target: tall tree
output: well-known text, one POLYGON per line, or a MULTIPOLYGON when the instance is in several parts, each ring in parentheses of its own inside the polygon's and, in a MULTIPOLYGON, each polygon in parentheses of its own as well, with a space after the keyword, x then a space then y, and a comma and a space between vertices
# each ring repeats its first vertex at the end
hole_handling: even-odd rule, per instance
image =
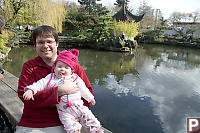
POLYGON ((78 1, 80 4, 85 6, 85 8, 88 12, 90 14, 95 12, 97 8, 99 8, 100 5, 95 2, 100 1, 102 0, 78 0, 78 1))
MULTIPOLYGON (((77 31, 81 32, 81 33, 85 31, 90 24, 90 20, 89 19, 90 17, 86 11, 85 13, 85 9, 80 6, 72 6, 71 3, 66 3, 67 14, 65 23, 64 27, 65 26, 66 33, 73 31, 77 31)), ((71 32, 70 35, 72 35, 71 32)))
POLYGON ((26 25, 30 24, 36 26, 44 24, 50 25, 56 28, 58 32, 62 32, 62 23, 65 18, 65 12, 64 3, 60 0, 33 0, 1 0, 1 10, 7 21, 7 22, 11 22, 14 25, 26 25))
POLYGON ((90 39, 98 41, 104 39, 108 39, 112 36, 113 30, 113 26, 112 17, 108 15, 109 11, 105 6, 100 9, 102 10, 99 10, 98 15, 98 19, 97 17, 96 22, 91 25, 90 29, 87 30, 91 33, 90 39))

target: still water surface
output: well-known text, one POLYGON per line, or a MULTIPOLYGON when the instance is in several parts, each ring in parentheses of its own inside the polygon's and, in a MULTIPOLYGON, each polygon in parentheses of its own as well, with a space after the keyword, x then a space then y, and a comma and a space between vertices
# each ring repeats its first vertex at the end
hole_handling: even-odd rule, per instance
MULTIPOLYGON (((114 133, 185 133, 185 121, 186 117, 191 117, 200 116, 200 81, 199 83, 200 75, 200 49, 195 49, 154 45, 142 45, 135 54, 122 53, 99 51, 88 49, 80 49, 80 53, 79 62, 86 72, 93 87, 97 104, 91 108, 93 112, 101 122, 104 127, 110 130, 114 133)), ((29 46, 12 50, 9 55, 13 62, 8 62, 3 65, 4 69, 19 77, 22 65, 27 60, 36 56, 34 48, 29 46)))

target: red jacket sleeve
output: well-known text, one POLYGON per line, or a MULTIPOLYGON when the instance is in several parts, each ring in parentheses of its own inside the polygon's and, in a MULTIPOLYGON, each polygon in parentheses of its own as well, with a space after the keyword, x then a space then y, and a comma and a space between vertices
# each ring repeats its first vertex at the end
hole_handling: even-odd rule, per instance
POLYGON ((47 70, 46 71, 42 70, 35 65, 34 65, 30 63, 24 63, 23 67, 22 68, 21 74, 19 78, 18 87, 18 97, 24 102, 24 106, 31 106, 31 108, 37 108, 44 107, 55 106, 55 104, 58 104, 58 87, 48 88, 38 92, 35 96, 34 94, 34 100, 29 100, 27 101, 23 99, 24 89, 27 86, 32 84, 38 80, 46 76, 47 70), (44 72, 43 74, 41 73, 44 72))
MULTIPOLYGON (((93 95, 93 89, 91 85, 85 72, 82 67, 78 64, 77 63, 75 73, 84 81, 86 86, 93 95)), ((90 103, 89 103, 84 99, 83 98, 84 104, 85 106, 90 107, 90 103)))

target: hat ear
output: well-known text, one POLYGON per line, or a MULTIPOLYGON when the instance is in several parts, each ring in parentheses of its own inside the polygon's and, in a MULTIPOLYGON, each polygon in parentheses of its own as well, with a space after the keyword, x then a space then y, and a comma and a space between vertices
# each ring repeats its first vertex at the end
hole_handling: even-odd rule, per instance
POLYGON ((73 55, 78 56, 79 56, 79 50, 75 49, 70 49, 72 50, 69 50, 73 55))

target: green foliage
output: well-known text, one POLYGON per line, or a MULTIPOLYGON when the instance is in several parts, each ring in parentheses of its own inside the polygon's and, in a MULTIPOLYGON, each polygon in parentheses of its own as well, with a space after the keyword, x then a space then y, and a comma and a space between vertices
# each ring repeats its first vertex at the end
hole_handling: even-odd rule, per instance
POLYGON ((113 30, 113 24, 112 17, 108 15, 109 11, 106 7, 102 7, 99 11, 98 17, 96 19, 96 23, 92 24, 90 29, 89 27, 88 31, 90 36, 89 35, 90 40, 93 40, 98 41, 103 39, 104 40, 108 39, 112 36, 113 30))
POLYGON ((106 7, 101 7, 101 8, 98 6, 94 8, 93 13, 92 11, 89 15, 88 12, 89 11, 85 10, 81 5, 81 7, 75 8, 69 7, 67 13, 67 17, 65 25, 65 34, 72 36, 72 34, 75 36, 82 34, 82 35, 77 37, 80 39, 84 39, 82 38, 87 37, 87 40, 96 41, 102 40, 103 39, 107 39, 111 37, 112 36, 113 28, 113 24, 112 17, 108 15, 109 11, 106 7), (84 36, 84 37, 82 36, 83 34, 84 36))
MULTIPOLYGON (((96 3, 96 0, 78 0, 78 1, 80 4, 85 6, 85 10, 90 14, 95 14, 97 12, 99 11, 97 10, 101 8, 101 5, 96 3)), ((97 0, 99 1, 101 0, 97 0)))
POLYGON ((144 35, 150 38, 159 37, 160 37, 164 36, 164 32, 162 30, 158 29, 155 29, 151 30, 146 31, 148 32, 143 33, 144 35))
POLYGON ((76 39, 76 40, 80 40, 83 41, 87 39, 87 37, 85 35, 81 34, 77 36, 76 39))
POLYGON ((165 35, 164 34, 164 30, 158 29, 159 28, 155 29, 150 29, 152 30, 149 29, 148 31, 144 32, 137 36, 145 40, 147 40, 151 42, 151 41, 155 41, 161 43, 165 42, 166 41, 164 37, 165 35))
POLYGON ((67 12, 67 15, 66 20, 64 26, 65 26, 64 31, 65 32, 69 32, 71 35, 71 32, 82 32, 87 29, 88 26, 89 28, 90 23, 88 13, 87 15, 83 8, 69 8, 67 12))
POLYGON ((23 31, 26 29, 21 29, 21 30, 16 28, 16 27, 9 24, 9 23, 5 26, 5 30, 6 28, 7 30, 9 37, 8 35, 8 40, 6 44, 8 47, 14 47, 19 46, 20 41, 21 42, 25 42, 30 41, 30 35, 31 33, 23 31))
POLYGON ((139 32, 138 31, 138 23, 135 23, 133 20, 132 22, 126 21, 121 21, 117 22, 115 19, 114 24, 114 30, 117 38, 118 37, 119 37, 123 34, 121 33, 125 33, 126 38, 132 39, 133 38, 137 36, 139 32))

